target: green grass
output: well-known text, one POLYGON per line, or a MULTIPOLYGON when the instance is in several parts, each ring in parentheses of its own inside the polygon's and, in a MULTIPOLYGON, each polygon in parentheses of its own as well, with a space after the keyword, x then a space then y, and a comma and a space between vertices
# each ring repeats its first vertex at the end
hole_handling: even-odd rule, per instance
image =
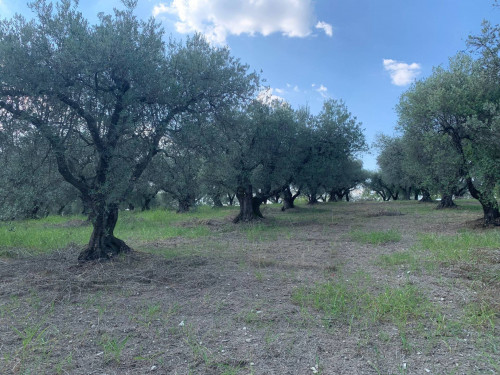
MULTIPOLYGON (((85 216, 79 216, 64 217, 58 216, 50 216, 42 219, 0 223, 0 257, 13 257, 21 255, 33 255, 50 252, 59 249, 65 248, 72 243, 81 246, 88 242, 93 228, 90 223, 85 223, 85 216)), ((131 244, 180 236, 190 238, 195 238, 209 235, 211 231, 205 221, 223 218, 235 214, 235 209, 213 209, 209 207, 201 207, 193 212, 185 214, 177 214, 173 211, 161 210, 155 210, 142 212, 126 211, 120 212, 119 218, 115 232, 116 236, 131 244)))
POLYGON ((468 231, 454 235, 422 234, 419 237, 419 243, 416 249, 428 251, 431 260, 446 263, 461 262, 472 262, 478 260, 482 254, 476 250, 483 249, 500 249, 500 231, 496 230, 491 230, 478 233, 468 231))
POLYGON ((350 234, 351 239, 357 242, 366 244, 381 245, 393 242, 399 242, 402 238, 401 234, 397 231, 392 229, 385 231, 374 231, 366 232, 368 231, 359 230, 351 231, 350 234))
POLYGON ((65 223, 75 222, 83 220, 83 217, 65 217, 52 216, 38 220, 29 220, 6 223, 0 223, 0 256, 6 256, 20 254, 34 255, 45 252, 49 250, 54 250, 66 247, 71 243, 82 244, 88 242, 91 232, 91 226, 65 226, 65 223))
POLYGON ((416 255, 412 252, 408 251, 403 251, 401 252, 397 252, 390 254, 383 254, 378 257, 377 262, 379 265, 390 268, 402 265, 409 265, 411 269, 416 269, 418 266, 418 259, 416 255))
POLYGON ((355 320, 362 320, 369 317, 373 321, 388 321, 403 326, 409 319, 423 317, 426 311, 430 309, 430 303, 418 288, 410 284, 399 287, 385 286, 382 292, 373 291, 368 287, 371 283, 370 278, 355 276, 353 280, 333 282, 319 283, 310 288, 304 287, 296 289, 291 296, 293 302, 304 307, 311 307, 324 313, 326 318, 351 323, 355 320))

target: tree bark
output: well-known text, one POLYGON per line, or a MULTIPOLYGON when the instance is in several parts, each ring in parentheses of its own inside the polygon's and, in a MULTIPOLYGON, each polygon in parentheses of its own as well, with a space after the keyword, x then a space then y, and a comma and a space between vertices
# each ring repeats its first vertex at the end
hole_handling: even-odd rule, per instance
POLYGON ((450 194, 443 194, 440 202, 436 208, 438 209, 451 208, 455 208, 458 206, 454 203, 453 198, 454 197, 450 194))
POLYGON ((428 202, 432 202, 432 199, 429 191, 425 189, 423 189, 421 190, 422 194, 422 199, 421 197, 420 202, 426 203, 428 202))
POLYGON ((337 192, 334 190, 332 190, 331 192, 330 190, 328 202, 337 202, 337 192))
POLYGON ((194 206, 196 202, 194 197, 188 195, 178 199, 178 206, 177 213, 182 213, 189 212, 192 206, 193 207, 194 206))
MULTIPOLYGON (((420 190, 415 189, 414 194, 414 200, 417 201, 418 201, 419 191, 420 190)), ((422 193, 423 195, 423 192, 422 193)))
POLYGON ((282 211, 284 211, 288 209, 295 208, 294 202, 296 198, 300 195, 300 190, 298 191, 294 194, 293 195, 289 186, 288 186, 283 189, 282 194, 283 192, 283 204, 282 211))
POLYGON ((248 184, 247 185, 238 187, 236 194, 240 207, 240 212, 237 217, 232 222, 236 223, 243 221, 244 222, 250 222, 264 217, 260 211, 260 206, 263 201, 261 197, 253 197, 253 190, 252 185, 248 184))
POLYGON ((93 231, 88 246, 79 254, 78 261, 87 261, 101 259, 109 259, 120 253, 127 252, 131 250, 124 242, 114 236, 114 231, 118 217, 118 204, 112 204, 98 203, 93 206, 93 231))
POLYGON ((493 191, 494 183, 490 183, 493 181, 487 181, 487 186, 483 188, 483 191, 477 190, 473 183, 472 178, 468 177, 466 179, 467 186, 472 197, 478 200, 482 206, 483 212, 484 225, 500 225, 500 212, 498 202, 494 196, 493 191))
POLYGON ((411 198, 411 187, 409 188, 404 188, 403 191, 403 199, 406 200, 410 200, 411 198))
POLYGON ((216 207, 223 207, 223 205, 220 194, 215 194, 212 196, 213 206, 216 207))
POLYGON ((313 205, 318 203, 317 195, 315 194, 311 194, 309 195, 308 196, 308 204, 313 205))

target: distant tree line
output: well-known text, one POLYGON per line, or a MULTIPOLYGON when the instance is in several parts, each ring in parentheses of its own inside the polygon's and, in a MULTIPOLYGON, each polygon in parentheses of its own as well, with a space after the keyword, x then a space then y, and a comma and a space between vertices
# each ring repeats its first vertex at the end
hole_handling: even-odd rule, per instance
POLYGON ((397 110, 399 117, 398 129, 401 135, 397 137, 381 136, 378 141, 380 152, 378 159, 380 171, 369 178, 369 186, 385 200, 398 198, 399 193, 408 200, 411 192, 420 193, 425 201, 435 194, 441 195, 440 207, 454 207, 453 196, 459 196, 467 192, 481 203, 485 224, 500 224, 500 215, 498 201, 500 176, 500 27, 484 22, 481 36, 469 37, 470 54, 460 53, 450 59, 448 67, 435 67, 432 75, 413 84, 401 97, 397 110))
POLYGON ((313 204, 320 198, 332 200, 349 199, 349 192, 367 177, 357 156, 367 148, 361 126, 342 101, 326 100, 319 115, 311 115, 307 109, 294 110, 287 103, 262 95, 259 76, 229 54, 228 49, 211 46, 198 34, 183 42, 163 42, 164 32, 154 20, 140 21, 133 14, 136 1, 124 1, 125 10, 115 10, 113 15, 100 14, 97 25, 90 25, 78 10, 75 1, 63 0, 54 5, 43 0, 31 4, 36 17, 30 22, 20 16, 0 22, 0 190, 0 219, 38 218, 51 213, 62 213, 78 206, 90 219, 93 229, 89 244, 78 257, 82 260, 107 258, 130 248, 113 234, 120 208, 148 210, 156 200, 175 201, 179 212, 187 211, 201 201, 217 206, 239 202, 240 211, 235 221, 250 221, 262 216, 259 206, 269 200, 282 200, 284 209, 294 208, 294 199, 301 193, 313 204))

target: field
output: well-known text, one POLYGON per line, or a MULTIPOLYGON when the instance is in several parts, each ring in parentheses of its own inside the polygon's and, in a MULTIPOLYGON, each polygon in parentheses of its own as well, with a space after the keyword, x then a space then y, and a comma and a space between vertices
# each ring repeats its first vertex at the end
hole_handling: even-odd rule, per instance
POLYGON ((422 374, 500 374, 500 228, 483 228, 477 220, 483 216, 479 205, 471 201, 459 201, 457 210, 434 210, 435 204, 410 202, 361 202, 303 205, 282 213, 278 205, 263 206, 264 221, 253 224, 232 224, 236 209, 201 208, 187 215, 163 211, 121 213, 116 234, 136 250, 107 262, 78 264, 76 257, 90 235, 90 227, 82 217, 52 217, 42 220, 0 224, 0 374, 422 374))

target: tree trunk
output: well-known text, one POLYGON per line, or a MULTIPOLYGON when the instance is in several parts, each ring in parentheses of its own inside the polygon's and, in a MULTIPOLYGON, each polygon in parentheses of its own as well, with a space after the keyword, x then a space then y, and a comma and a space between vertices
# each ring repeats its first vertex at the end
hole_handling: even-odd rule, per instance
POLYGON ((288 209, 295 208, 294 202, 296 198, 300 195, 300 191, 298 191, 294 194, 292 194, 292 193, 289 186, 287 186, 287 187, 283 189, 283 204, 282 211, 284 211, 288 209))
POLYGON ((190 208, 194 206, 196 202, 195 203, 195 198, 192 198, 194 197, 187 195, 189 196, 185 196, 178 199, 178 206, 177 213, 184 213, 190 211, 190 208))
POLYGON ((483 209, 484 217, 484 224, 487 225, 495 225, 499 226, 500 224, 500 214, 498 204, 495 200, 495 202, 487 203, 482 205, 483 209))
POLYGON ((422 199, 421 197, 420 202, 426 203, 428 202, 432 202, 432 199, 429 191, 425 189, 423 189, 421 190, 422 194, 422 199))
POLYGON ((118 217, 118 204, 108 204, 110 205, 102 203, 94 205, 92 214, 93 218, 93 231, 88 246, 79 254, 78 261, 87 261, 101 259, 108 259, 122 252, 127 252, 131 250, 124 242, 113 235, 118 217))
POLYGON ((232 206, 234 205, 235 194, 232 194, 228 193, 227 195, 228 197, 229 205, 232 206))
POLYGON ((350 201, 349 192, 350 191, 346 191, 344 195, 347 202, 348 202, 350 201))
POLYGON ((150 204, 154 196, 145 196, 143 199, 143 201, 141 207, 141 211, 145 211, 150 210, 150 204))
POLYGON ((62 205, 61 206, 58 210, 57 213, 59 216, 63 216, 63 212, 67 204, 66 203, 62 205))
POLYGON ((317 204, 318 202, 317 195, 315 194, 311 194, 309 195, 308 196, 308 204, 313 205, 313 204, 317 204))
POLYGON ((453 198, 454 197, 450 194, 443 194, 440 202, 436 208, 438 209, 451 208, 455 208, 458 206, 454 203, 453 198))
POLYGON ((500 225, 500 212, 498 202, 495 197, 493 193, 493 188, 495 184, 493 179, 487 180, 483 187, 483 191, 477 190, 473 183, 472 178, 468 177, 466 179, 467 186, 473 198, 477 199, 481 204, 483 209, 483 213, 484 225, 500 225))
POLYGON ((213 206, 216 207, 223 207, 223 203, 222 203, 220 194, 214 194, 212 198, 213 202, 213 206))
POLYGON ((403 199, 406 200, 410 200, 411 198, 411 188, 405 189, 407 188, 403 189, 403 199))
MULTIPOLYGON (((420 190, 415 190, 414 193, 414 200, 417 201, 418 201, 419 191, 420 190)), ((423 192, 422 190, 422 194, 424 194, 423 192)))
POLYGON ((240 207, 240 212, 237 217, 232 222, 236 223, 243 221, 244 222, 249 222, 264 217, 260 211, 260 206, 262 202, 262 198, 257 197, 253 197, 253 192, 252 185, 248 184, 249 185, 238 187, 236 194, 240 207))
POLYGON ((337 202, 337 192, 334 190, 332 190, 331 192, 330 190, 328 202, 337 202))

